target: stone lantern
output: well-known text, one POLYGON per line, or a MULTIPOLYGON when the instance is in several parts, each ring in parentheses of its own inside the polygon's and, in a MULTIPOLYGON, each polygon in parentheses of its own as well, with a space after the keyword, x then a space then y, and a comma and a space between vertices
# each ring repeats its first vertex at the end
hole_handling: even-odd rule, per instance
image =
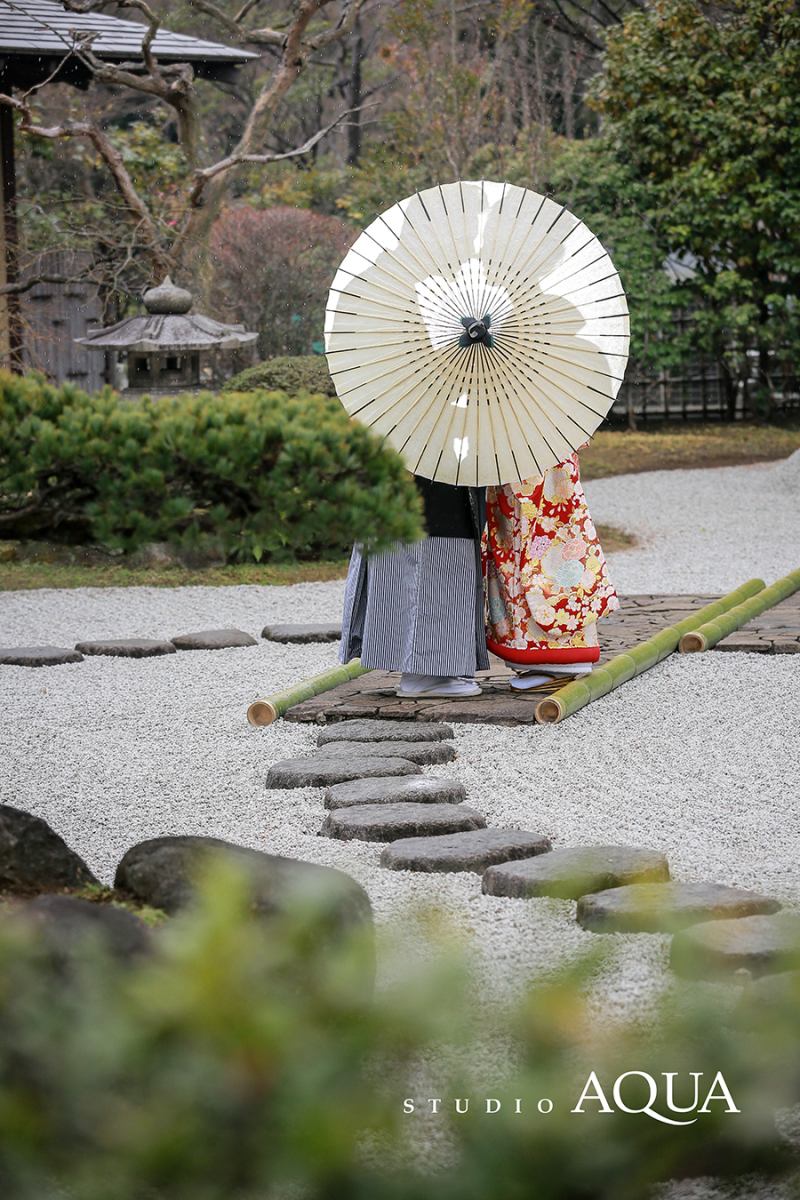
POLYGON ((247 332, 243 325, 224 324, 203 315, 190 313, 193 301, 191 292, 174 285, 168 275, 159 286, 144 293, 143 300, 148 315, 132 316, 113 326, 95 330, 74 342, 90 349, 127 353, 128 390, 178 391, 200 386, 201 354, 210 349, 234 350, 253 343, 258 336, 256 332, 247 332))

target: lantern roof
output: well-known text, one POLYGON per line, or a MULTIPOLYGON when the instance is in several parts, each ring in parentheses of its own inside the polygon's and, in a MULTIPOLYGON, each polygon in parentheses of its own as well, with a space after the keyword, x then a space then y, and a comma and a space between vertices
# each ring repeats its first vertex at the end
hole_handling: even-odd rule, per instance
POLYGON ((224 350, 236 349, 252 343, 258 336, 257 332, 248 332, 243 324, 225 324, 200 314, 191 313, 192 299, 191 293, 174 285, 168 275, 162 284, 145 292, 143 301, 148 311, 145 315, 132 316, 112 326, 91 331, 86 337, 74 339, 75 343, 91 349, 142 352, 179 353, 216 348, 224 350))

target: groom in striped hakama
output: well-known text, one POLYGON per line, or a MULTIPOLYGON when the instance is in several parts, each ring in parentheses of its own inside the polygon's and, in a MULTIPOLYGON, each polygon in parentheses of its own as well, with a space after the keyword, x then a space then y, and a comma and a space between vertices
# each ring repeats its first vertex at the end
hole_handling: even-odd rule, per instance
POLYGON ((485 489, 452 486, 414 476, 423 498, 426 536, 422 541, 368 557, 354 546, 346 584, 340 661, 345 663, 358 656, 363 667, 402 673, 397 695, 408 698, 479 695, 475 672, 489 667, 485 635, 480 540, 486 519, 485 489))

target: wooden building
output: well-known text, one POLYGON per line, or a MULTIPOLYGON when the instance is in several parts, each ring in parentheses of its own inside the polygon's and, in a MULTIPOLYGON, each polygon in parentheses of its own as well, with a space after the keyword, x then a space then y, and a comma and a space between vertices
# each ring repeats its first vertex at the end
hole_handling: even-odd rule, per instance
MULTIPOLYGON (((91 71, 75 52, 76 34, 89 33, 96 35, 91 47, 96 57, 114 63, 141 60, 141 45, 147 26, 101 13, 75 14, 53 0, 0 0, 0 93, 10 95, 48 80, 87 89, 92 83, 91 71)), ((259 56, 251 52, 161 29, 153 42, 152 53, 161 64, 188 63, 197 77, 233 83, 239 66, 259 56)), ((0 104, 0 285, 17 280, 16 200, 13 111, 9 105, 0 104)), ((41 345, 26 351, 24 344, 26 325, 30 328, 30 303, 22 319, 22 304, 16 296, 0 296, 0 364, 21 369, 41 352, 41 345)), ((52 364, 60 371, 68 361, 75 368, 75 355, 82 354, 86 363, 77 372, 97 370, 96 358, 72 345, 70 333, 78 319, 68 306, 60 328, 58 311, 49 315, 52 364)), ((47 285, 40 297, 55 303, 58 296, 58 285, 47 285)))

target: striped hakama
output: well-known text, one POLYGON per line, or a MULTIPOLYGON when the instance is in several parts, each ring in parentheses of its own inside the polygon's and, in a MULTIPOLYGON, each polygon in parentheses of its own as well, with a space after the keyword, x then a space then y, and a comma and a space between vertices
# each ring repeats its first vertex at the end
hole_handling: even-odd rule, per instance
POLYGON ((346 586, 340 661, 345 663, 358 656, 366 668, 422 675, 473 676, 476 670, 488 669, 489 664, 485 638, 482 576, 479 551, 475 538, 436 536, 374 556, 364 558, 356 545, 353 551, 346 586))

